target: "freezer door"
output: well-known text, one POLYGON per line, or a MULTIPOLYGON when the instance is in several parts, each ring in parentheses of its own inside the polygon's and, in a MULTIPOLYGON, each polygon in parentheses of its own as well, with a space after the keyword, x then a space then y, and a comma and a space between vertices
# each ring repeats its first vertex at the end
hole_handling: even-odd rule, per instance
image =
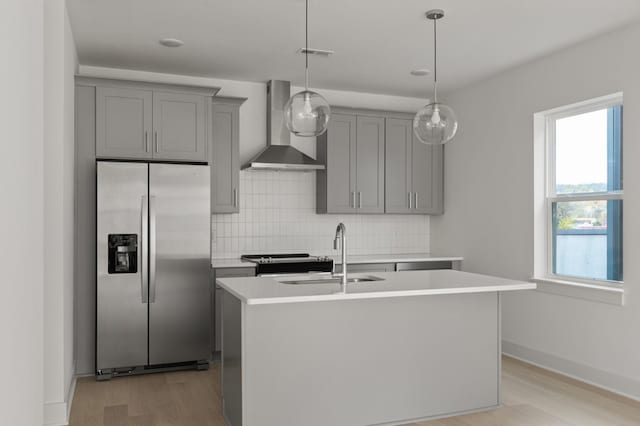
POLYGON ((209 359, 210 300, 209 287, 210 259, 210 236, 209 167, 196 165, 150 164, 150 203, 149 207, 150 243, 149 275, 150 279, 149 299, 149 361, 151 365, 209 359))
POLYGON ((108 162, 97 162, 97 267, 96 370, 143 365, 147 364, 147 266, 147 250, 148 168, 147 164, 108 162))

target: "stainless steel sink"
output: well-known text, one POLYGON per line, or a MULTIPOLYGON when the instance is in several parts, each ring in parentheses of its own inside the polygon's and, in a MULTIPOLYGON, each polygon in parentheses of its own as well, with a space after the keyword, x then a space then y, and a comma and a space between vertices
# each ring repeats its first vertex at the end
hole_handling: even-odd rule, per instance
MULTIPOLYGON (((332 284, 341 283, 341 277, 327 277, 323 278, 305 279, 295 280, 279 281, 280 283, 285 284, 295 285, 302 284, 332 284)), ((358 276, 356 277, 348 277, 348 283, 357 283, 370 282, 381 281, 385 279, 379 277, 373 276, 358 276)))

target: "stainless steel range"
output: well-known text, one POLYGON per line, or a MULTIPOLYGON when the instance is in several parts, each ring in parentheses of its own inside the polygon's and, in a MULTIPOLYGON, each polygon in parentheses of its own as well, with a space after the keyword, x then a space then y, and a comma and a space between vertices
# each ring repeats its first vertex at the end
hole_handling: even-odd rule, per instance
POLYGON ((259 254, 243 255, 242 259, 256 264, 256 275, 260 276, 269 275, 292 274, 315 273, 328 273, 333 272, 334 260, 326 256, 313 256, 307 253, 294 253, 292 254, 259 254))

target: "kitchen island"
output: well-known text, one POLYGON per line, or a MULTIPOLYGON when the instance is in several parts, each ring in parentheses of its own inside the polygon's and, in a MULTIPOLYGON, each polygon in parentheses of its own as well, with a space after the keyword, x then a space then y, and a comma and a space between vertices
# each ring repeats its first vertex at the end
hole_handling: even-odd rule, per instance
POLYGON ((223 288, 222 363, 223 414, 229 426, 342 425, 392 425, 495 408, 500 404, 500 292, 534 289, 536 284, 450 270, 377 273, 373 277, 355 273, 350 278, 369 278, 375 281, 349 283, 345 291, 339 283, 319 280, 315 277, 251 277, 218 279, 217 284, 223 288))

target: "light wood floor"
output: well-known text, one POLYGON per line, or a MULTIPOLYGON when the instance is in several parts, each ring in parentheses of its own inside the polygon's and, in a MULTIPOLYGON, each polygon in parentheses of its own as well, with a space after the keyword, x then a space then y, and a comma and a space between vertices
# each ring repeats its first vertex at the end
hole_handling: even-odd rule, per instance
MULTIPOLYGON (((106 382, 97 382, 90 376, 78 380, 72 408, 70 426, 225 426, 221 413, 219 374, 218 364, 214 364, 208 372, 188 371, 119 378, 106 382)), ((564 426, 587 426, 640 425, 640 403, 506 357, 503 357, 503 406, 493 411, 412 424, 414 426, 564 426)))

